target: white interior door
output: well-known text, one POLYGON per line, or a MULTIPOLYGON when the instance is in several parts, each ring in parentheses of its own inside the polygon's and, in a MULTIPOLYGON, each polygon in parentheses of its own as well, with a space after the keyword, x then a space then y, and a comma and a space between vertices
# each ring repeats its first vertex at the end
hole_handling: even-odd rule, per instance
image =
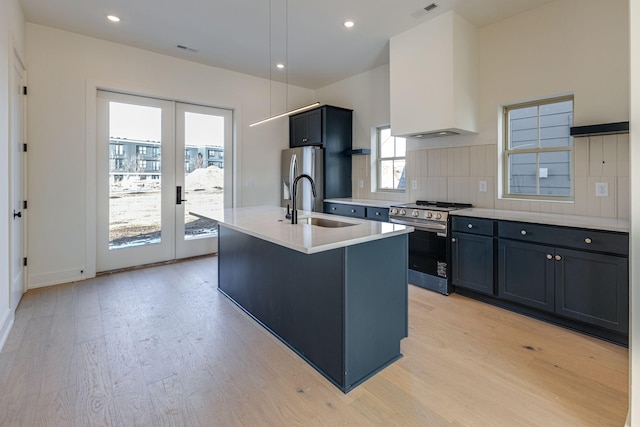
POLYGON ((10 101, 10 163, 10 206, 12 210, 12 219, 10 227, 10 278, 11 282, 10 291, 10 305, 12 309, 16 308, 24 292, 24 266, 23 259, 25 255, 25 248, 24 244, 26 229, 25 224, 26 220, 24 208, 25 194, 25 177, 26 163, 23 145, 25 141, 25 98, 23 94, 25 70, 19 57, 14 54, 10 78, 11 82, 10 101))
POLYGON ((232 111, 177 102, 176 107, 176 258, 183 258, 217 252, 217 228, 215 222, 196 214, 225 207, 225 195, 231 195, 231 162, 232 129, 232 111))
POLYGON ((103 91, 98 91, 97 100, 97 248, 96 270, 100 272, 170 260, 175 258, 175 194, 175 151, 174 102, 103 91))

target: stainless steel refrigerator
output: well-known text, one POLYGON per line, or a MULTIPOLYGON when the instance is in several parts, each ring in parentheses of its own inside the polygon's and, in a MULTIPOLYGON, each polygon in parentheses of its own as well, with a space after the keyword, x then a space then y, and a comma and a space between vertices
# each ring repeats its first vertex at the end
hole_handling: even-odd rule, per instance
POLYGON ((281 206, 285 207, 288 205, 292 206, 292 185, 295 178, 302 174, 306 174, 312 177, 315 184, 317 196, 314 199, 310 182, 306 179, 302 179, 298 181, 296 196, 296 201, 297 209, 301 210, 323 212, 323 200, 324 196, 323 185, 323 149, 311 146, 303 147, 293 148, 282 151, 281 182, 282 189, 281 202, 281 206))

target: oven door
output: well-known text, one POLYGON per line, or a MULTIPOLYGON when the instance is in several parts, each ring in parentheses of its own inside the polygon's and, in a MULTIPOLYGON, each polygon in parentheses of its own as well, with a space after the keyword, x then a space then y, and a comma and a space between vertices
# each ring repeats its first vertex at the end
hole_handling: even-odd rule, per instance
POLYGON ((417 271, 422 273, 447 279, 448 275, 447 248, 448 240, 445 233, 439 233, 432 231, 427 231, 416 228, 414 232, 409 234, 409 269, 417 271))

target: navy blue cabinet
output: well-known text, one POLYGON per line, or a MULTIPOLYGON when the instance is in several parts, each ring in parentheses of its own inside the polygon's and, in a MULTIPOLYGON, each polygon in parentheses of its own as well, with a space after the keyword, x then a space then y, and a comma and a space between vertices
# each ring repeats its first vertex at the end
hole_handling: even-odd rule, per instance
POLYGON ((358 218, 376 221, 388 222, 389 218, 389 208, 374 207, 359 205, 338 203, 328 202, 324 202, 324 212, 327 213, 350 217, 358 218))
POLYGON ((451 257, 452 272, 451 276, 453 285, 489 295, 495 295, 494 267, 495 263, 494 258, 495 247, 494 236, 494 221, 486 219, 465 217, 454 217, 452 220, 451 257))
POLYGON ((290 148, 313 145, 323 147, 323 157, 324 169, 323 178, 324 198, 339 198, 352 197, 352 161, 350 153, 352 146, 352 110, 326 105, 291 116, 289 120, 290 140, 290 148))
POLYGON ((317 109, 295 115, 290 117, 290 148, 313 145, 322 145, 323 141, 322 128, 322 109, 317 109))
POLYGON ((498 286, 500 298, 626 335, 628 330, 628 234, 506 221, 498 221, 499 248, 498 267, 499 271, 498 286))

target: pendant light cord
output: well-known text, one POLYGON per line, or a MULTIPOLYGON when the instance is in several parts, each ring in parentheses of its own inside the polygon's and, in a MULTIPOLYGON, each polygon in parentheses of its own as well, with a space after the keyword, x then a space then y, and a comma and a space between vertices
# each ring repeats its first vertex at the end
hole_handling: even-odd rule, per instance
POLYGON ((269 81, 270 79, 269 88, 269 116, 272 116, 272 21, 271 17, 272 13, 272 0, 269 0, 268 28, 269 30, 269 81))
POLYGON ((289 31, 288 24, 288 0, 286 0, 285 5, 285 62, 286 66, 285 71, 285 83, 286 87, 285 92, 285 111, 288 111, 288 93, 289 89, 288 76, 288 70, 290 66, 288 59, 288 29, 289 31))

